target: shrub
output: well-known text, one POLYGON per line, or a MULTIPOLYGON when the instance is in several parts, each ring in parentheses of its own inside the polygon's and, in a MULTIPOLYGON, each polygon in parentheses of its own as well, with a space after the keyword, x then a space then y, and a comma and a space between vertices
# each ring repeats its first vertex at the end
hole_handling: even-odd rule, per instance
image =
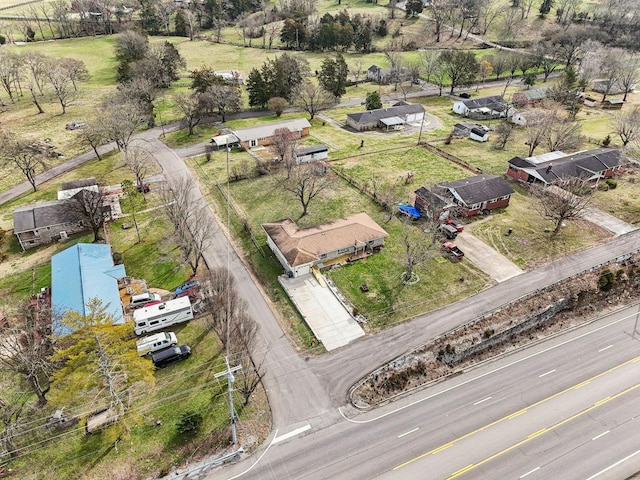
POLYGON ((203 416, 199 413, 191 410, 183 413, 181 416, 177 426, 177 431, 181 434, 190 434, 195 435, 199 430, 203 422, 203 416))
POLYGON ((601 274, 598 281, 598 286, 601 291, 606 292, 611 290, 615 284, 615 280, 614 275, 609 269, 605 269, 601 274))
POLYGON ((606 184, 608 185, 609 189, 615 189, 617 186, 617 181, 613 179, 610 178, 606 180, 606 184))

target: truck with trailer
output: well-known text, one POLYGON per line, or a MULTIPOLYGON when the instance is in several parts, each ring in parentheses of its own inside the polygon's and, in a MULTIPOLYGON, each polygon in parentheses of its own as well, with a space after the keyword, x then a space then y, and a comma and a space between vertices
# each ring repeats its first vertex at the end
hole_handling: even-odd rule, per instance
POLYGON ((190 300, 187 296, 145 307, 135 311, 133 315, 134 321, 134 331, 136 335, 143 335, 147 333, 159 330, 177 324, 189 321, 193 318, 193 312, 190 300))

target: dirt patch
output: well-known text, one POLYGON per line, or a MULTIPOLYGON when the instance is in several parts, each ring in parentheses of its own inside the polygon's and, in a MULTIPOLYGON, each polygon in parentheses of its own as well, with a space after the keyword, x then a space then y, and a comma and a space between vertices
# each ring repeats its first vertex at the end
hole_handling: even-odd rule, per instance
POLYGON ((640 255, 635 255, 619 263, 613 262, 597 270, 586 273, 548 287, 544 290, 516 301, 499 311, 478 318, 445 334, 429 343, 421 346, 381 367, 356 384, 350 391, 350 400, 357 408, 366 409, 382 405, 411 391, 460 372, 464 369, 496 356, 522 347, 560 331, 589 321, 596 313, 601 314, 640 299, 640 255))

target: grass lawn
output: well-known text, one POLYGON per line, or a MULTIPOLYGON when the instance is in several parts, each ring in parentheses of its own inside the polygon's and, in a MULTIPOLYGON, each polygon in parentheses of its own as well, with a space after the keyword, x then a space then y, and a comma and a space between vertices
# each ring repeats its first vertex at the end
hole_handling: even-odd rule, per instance
POLYGON ((617 184, 617 188, 606 191, 595 190, 591 201, 591 205, 600 209, 634 225, 640 224, 640 173, 636 166, 630 165, 622 175, 616 178, 617 184))
POLYGON ((504 255, 521 268, 529 270, 572 253, 583 250, 607 240, 612 237, 609 232, 581 219, 567 222, 557 235, 545 232, 545 228, 553 228, 552 222, 544 219, 534 208, 534 200, 527 195, 519 186, 512 183, 516 193, 512 198, 508 208, 494 211, 492 215, 483 219, 478 218, 467 227, 469 231, 504 255), (513 229, 511 235, 505 237, 505 233, 509 228, 513 229))

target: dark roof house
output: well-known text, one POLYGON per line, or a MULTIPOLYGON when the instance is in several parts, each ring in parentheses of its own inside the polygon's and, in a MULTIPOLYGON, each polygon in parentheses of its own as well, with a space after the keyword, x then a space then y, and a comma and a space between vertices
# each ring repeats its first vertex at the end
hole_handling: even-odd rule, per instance
POLYGON ((377 128, 383 128, 387 130, 392 126, 401 125, 412 122, 421 121, 424 117, 424 108, 419 104, 414 104, 406 102, 398 102, 391 107, 347 114, 346 124, 358 131, 371 130, 377 128))
POLYGON ((79 211, 74 206, 76 201, 69 199, 47 201, 17 208, 13 213, 14 232, 23 250, 25 250, 66 238, 70 235, 87 229, 83 222, 83 218, 79 211))
POLYGON ((611 177, 625 162, 620 150, 604 148, 578 152, 568 155, 561 152, 552 152, 538 156, 525 158, 515 157, 508 161, 507 175, 513 178, 531 183, 538 182, 546 184, 551 184, 561 179, 568 178, 581 178, 587 181, 611 177))
POLYGON ((511 197, 515 193, 511 186, 501 177, 496 175, 482 174, 479 175, 450 182, 443 182, 438 185, 446 190, 449 198, 460 207, 463 213, 467 216, 473 216, 483 211, 507 207, 511 197))
POLYGON ((472 99, 456 100, 453 105, 453 111, 457 114, 479 119, 486 118, 509 117, 514 113, 514 109, 506 102, 502 96, 497 95, 472 99))

